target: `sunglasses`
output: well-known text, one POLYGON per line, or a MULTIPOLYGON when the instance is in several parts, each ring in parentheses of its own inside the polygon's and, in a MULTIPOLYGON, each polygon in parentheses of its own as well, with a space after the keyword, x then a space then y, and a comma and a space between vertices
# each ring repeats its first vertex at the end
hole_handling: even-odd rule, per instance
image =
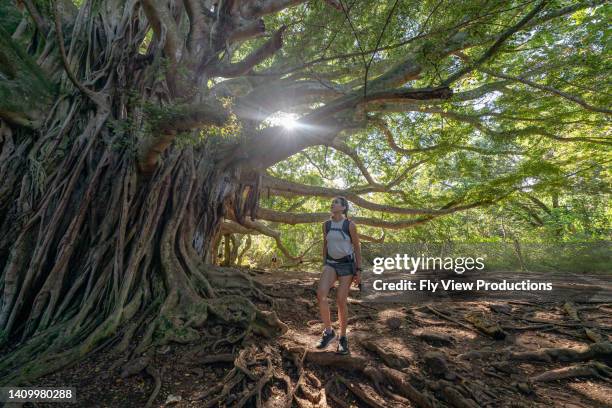
POLYGON ((332 202, 332 204, 339 204, 344 205, 342 201, 343 200, 334 199, 332 202))

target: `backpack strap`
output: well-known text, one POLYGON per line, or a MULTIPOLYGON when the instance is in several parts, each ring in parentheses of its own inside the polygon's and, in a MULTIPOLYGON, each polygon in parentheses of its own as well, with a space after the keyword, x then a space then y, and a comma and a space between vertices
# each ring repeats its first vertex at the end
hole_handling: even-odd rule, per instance
POLYGON ((352 243, 352 238, 350 234, 349 225, 350 227, 350 222, 349 220, 345 218, 344 223, 343 221, 342 229, 347 236, 348 236, 352 243))
POLYGON ((342 225, 341 229, 331 227, 331 220, 326 221, 324 225, 325 225, 325 236, 326 234, 326 237, 330 230, 334 230, 339 231, 342 233, 343 237, 346 235, 352 243, 352 238, 350 234, 349 225, 350 227, 350 222, 349 220, 345 218, 342 225))

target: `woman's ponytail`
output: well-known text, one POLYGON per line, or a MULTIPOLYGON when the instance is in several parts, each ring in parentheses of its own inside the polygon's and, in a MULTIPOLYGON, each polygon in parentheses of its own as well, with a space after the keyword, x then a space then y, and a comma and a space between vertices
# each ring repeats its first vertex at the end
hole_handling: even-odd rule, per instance
POLYGON ((348 215, 349 205, 348 201, 345 197, 341 196, 337 197, 342 201, 342 205, 346 208, 345 209, 343 212, 343 213, 348 220, 348 215))

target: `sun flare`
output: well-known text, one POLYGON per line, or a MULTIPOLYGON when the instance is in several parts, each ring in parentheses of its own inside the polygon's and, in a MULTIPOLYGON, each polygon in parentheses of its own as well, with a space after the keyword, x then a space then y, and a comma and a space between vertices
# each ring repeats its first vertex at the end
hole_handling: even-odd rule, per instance
POLYGON ((296 114, 283 112, 279 112, 270 116, 268 119, 269 124, 273 126, 281 126, 288 130, 294 130, 298 125, 298 115, 296 114))

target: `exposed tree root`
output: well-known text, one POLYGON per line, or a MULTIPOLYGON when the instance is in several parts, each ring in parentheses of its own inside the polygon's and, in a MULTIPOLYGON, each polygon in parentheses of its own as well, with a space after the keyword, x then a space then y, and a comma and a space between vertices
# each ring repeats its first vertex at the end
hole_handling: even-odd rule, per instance
POLYGON ((150 365, 151 360, 150 355, 145 355, 130 361, 126 364, 124 366, 121 373, 121 378, 126 378, 135 375, 139 373, 150 365))
POLYGON ((575 306, 570 302, 568 301, 564 303, 563 307, 564 309, 571 319, 579 321, 580 319, 578 315, 578 312, 575 306))
POLYGON ((500 340, 505 338, 507 334, 498 324, 487 320, 482 314, 472 313, 468 313, 465 317, 468 321, 474 325, 478 330, 487 335, 497 340, 500 340))
MULTIPOLYGON (((424 408, 431 408, 435 406, 435 399, 431 396, 418 390, 412 386, 406 374, 391 368, 383 366, 379 367, 375 367, 370 360, 359 356, 345 356, 339 355, 333 352, 317 351, 307 351, 306 356, 306 361, 317 365, 324 366, 334 367, 341 370, 353 372, 362 373, 374 383, 378 390, 382 384, 387 384, 393 386, 398 393, 412 401, 416 406, 424 408)), ((300 346, 283 344, 289 353, 304 353, 304 348, 300 346)))
POLYGON ((612 377, 612 370, 605 364, 598 362, 587 362, 589 363, 584 363, 547 371, 531 378, 531 381, 536 382, 548 382, 565 379, 580 377, 593 377, 602 378, 606 377, 608 378, 612 377))
POLYGON ((157 397, 161 388, 162 381, 161 380, 164 370, 163 366, 159 372, 150 365, 146 367, 146 371, 154 380, 154 388, 146 403, 145 408, 151 407, 153 403, 157 397))
POLYGON ((267 364, 267 368, 265 372, 257 382, 255 386, 249 391, 245 391, 243 395, 236 405, 237 408, 242 408, 254 395, 256 398, 256 405, 258 408, 262 406, 262 390, 265 385, 272 379, 274 369, 271 361, 269 357, 266 360, 267 364))
POLYGON ((462 322, 461 322, 454 318, 443 313, 428 305, 426 305, 427 310, 428 310, 434 314, 444 319, 452 322, 462 327, 471 331, 475 331, 475 329, 471 326, 462 322))
POLYGON ((452 406, 458 408, 478 408, 479 406, 476 402, 471 399, 464 397, 460 391, 458 387, 447 381, 443 380, 440 380, 430 385, 430 388, 440 395, 441 399, 443 400, 452 406))
POLYGON ((347 387, 353 394, 367 405, 373 408, 384 408, 384 404, 378 401, 374 398, 370 396, 367 392, 363 391, 359 385, 347 380, 343 377, 338 375, 334 378, 347 387))
POLYGON ((343 408, 349 408, 349 405, 337 396, 334 392, 336 388, 336 383, 335 378, 331 378, 326 384, 324 388, 324 389, 326 400, 331 400, 343 408))
POLYGON ((200 360, 201 365, 202 364, 209 364, 221 362, 228 362, 226 363, 232 362, 235 360, 235 356, 233 354, 229 353, 224 353, 226 354, 219 354, 206 356, 200 360))
POLYGON ((452 344, 454 341, 453 337, 445 334, 428 330, 424 330, 416 335, 417 337, 427 342, 434 343, 432 344, 448 345, 452 344))
POLYGON ((612 358, 612 343, 607 342, 596 343, 586 346, 574 348, 553 348, 543 349, 536 351, 512 352, 508 355, 510 359, 522 361, 533 361, 550 362, 554 361, 569 362, 576 362, 589 360, 593 359, 598 360, 607 361, 612 358))
POLYGON ((358 341, 365 349, 375 353, 380 357, 387 366, 397 369, 401 369, 407 367, 409 363, 404 357, 395 354, 387 350, 380 344, 374 339, 368 338, 362 338, 358 341))
POLYGON ((295 385, 290 388, 286 402, 285 407, 290 408, 294 399, 296 393, 299 389, 301 385, 303 379, 304 371, 303 363, 307 353, 305 349, 301 356, 301 357, 297 358, 294 354, 294 363, 298 369, 298 379, 295 385))

